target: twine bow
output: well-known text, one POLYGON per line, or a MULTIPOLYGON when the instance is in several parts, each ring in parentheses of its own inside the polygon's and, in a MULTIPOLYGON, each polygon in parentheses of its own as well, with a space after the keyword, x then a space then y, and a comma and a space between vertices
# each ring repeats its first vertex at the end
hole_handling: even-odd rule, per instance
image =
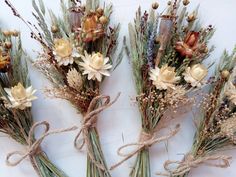
POLYGON ((150 147, 155 144, 160 142, 165 141, 169 139, 175 135, 177 134, 180 129, 180 125, 177 125, 174 130, 169 133, 168 135, 157 138, 155 133, 153 134, 142 133, 140 139, 141 140, 137 143, 133 143, 127 144, 123 146, 122 146, 118 149, 117 154, 120 156, 125 157, 125 158, 116 164, 111 167, 110 170, 112 170, 116 168, 135 155, 140 152, 144 149, 148 147, 150 147), (127 148, 127 147, 131 147, 133 146, 137 147, 136 149, 128 153, 124 153, 121 151, 127 148))
POLYGON ((99 168, 103 170, 105 170, 105 167, 97 162, 96 161, 93 156, 91 150, 92 149, 90 140, 89 135, 89 129, 96 126, 95 125, 96 123, 98 118, 98 114, 100 113, 115 103, 118 99, 120 95, 120 92, 113 101, 111 101, 109 96, 100 95, 94 98, 93 99, 90 104, 86 114, 85 115, 83 120, 82 127, 79 132, 75 138, 74 142, 74 146, 79 150, 83 150, 82 149, 84 146, 86 144, 88 152, 87 151, 88 155, 94 164, 99 168), (79 143, 79 139, 81 135, 83 135, 82 141, 83 142, 79 143), (98 105, 98 102, 101 101, 101 104, 102 105, 98 105), (104 99, 106 101, 102 102, 104 99))
MULTIPOLYGON (((16 151, 12 152, 7 155, 6 160, 7 165, 12 166, 16 166, 29 156, 29 157, 33 157, 33 156, 38 154, 42 152, 42 151, 40 148, 40 146, 44 139, 49 136, 55 134, 71 131, 78 129, 76 126, 70 128, 64 129, 60 129, 52 131, 48 131, 50 130, 50 124, 46 121, 41 121, 43 122, 38 122, 34 124, 31 128, 29 132, 29 135, 27 141, 28 147, 26 151, 27 152, 21 151, 16 151), (40 126, 44 126, 44 131, 40 137, 36 140, 35 141, 34 135, 35 129, 40 126), (11 158, 14 156, 20 156, 18 160, 12 161, 11 162, 11 158)), ((33 164, 34 166, 35 168, 35 164, 33 164)))
POLYGON ((187 157, 182 161, 171 161, 169 160, 164 163, 164 169, 169 173, 167 174, 157 173, 157 175, 166 176, 180 176, 190 171, 192 167, 193 168, 197 168, 200 164, 206 164, 207 166, 211 166, 221 168, 226 168, 230 166, 230 162, 229 161, 233 158, 228 156, 222 155, 211 155, 204 157, 197 157, 195 158, 191 155, 187 155, 187 157), (172 165, 176 164, 179 166, 175 169, 173 170, 169 167, 172 165), (218 159, 221 163, 220 164, 207 162, 210 161, 217 161, 218 159))

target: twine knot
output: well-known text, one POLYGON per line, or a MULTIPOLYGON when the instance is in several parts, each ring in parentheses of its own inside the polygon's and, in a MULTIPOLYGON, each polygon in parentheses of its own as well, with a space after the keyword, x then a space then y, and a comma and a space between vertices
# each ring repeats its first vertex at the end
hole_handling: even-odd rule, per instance
POLYGON ((43 122, 38 122, 34 124, 31 128, 29 132, 28 139, 26 140, 28 146, 26 151, 16 151, 12 152, 7 155, 6 160, 7 165, 12 166, 16 166, 29 156, 30 157, 32 157, 41 153, 42 153, 42 151, 40 147, 41 144, 45 138, 53 134, 56 134, 71 131, 78 129, 76 126, 70 127, 72 128, 53 130, 55 131, 50 131, 50 124, 46 121, 41 121, 43 122), (34 135, 35 129, 40 126, 44 126, 44 131, 41 135, 37 140, 35 140, 34 135), (18 160, 12 161, 11 162, 11 158, 14 156, 19 156, 18 160))
POLYGON ((164 163, 164 169, 169 173, 165 174, 161 173, 157 173, 157 175, 166 176, 179 176, 183 175, 191 170, 191 168, 197 168, 199 165, 204 164, 208 166, 211 166, 221 168, 226 168, 230 166, 230 160, 233 158, 228 156, 222 155, 211 155, 203 157, 195 157, 190 154, 188 154, 184 159, 183 161, 171 161, 169 160, 164 163), (170 166, 175 165, 175 164, 179 166, 177 168, 173 170, 170 166), (211 163, 208 161, 218 161, 216 160, 220 161, 220 163, 216 163, 216 162, 211 163))
POLYGON ((114 165, 109 169, 112 170, 116 168, 135 155, 140 152, 144 149, 148 147, 150 147, 155 144, 160 142, 165 141, 169 139, 175 135, 177 134, 180 129, 180 125, 178 124, 173 131, 171 131, 168 135, 157 138, 156 137, 156 132, 154 133, 150 133, 142 132, 140 136, 140 141, 137 143, 130 143, 120 147, 117 152, 118 155, 124 157, 124 159, 114 165), (134 146, 137 148, 132 151, 128 153, 121 152, 125 149, 129 147, 133 147, 134 146))
POLYGON ((91 101, 88 109, 86 115, 85 113, 82 125, 82 126, 74 141, 74 145, 78 150, 82 150, 82 149, 86 143, 87 148, 87 152, 89 157, 95 165, 99 168, 103 170, 105 170, 105 167, 97 162, 92 154, 92 147, 89 136, 89 129, 90 129, 96 126, 96 123, 98 118, 98 114, 100 113, 111 106, 112 105, 117 101, 120 95, 120 93, 118 93, 118 94, 114 100, 112 101, 110 100, 110 96, 108 96, 100 95, 92 99, 92 101, 91 101), (82 134, 83 136, 83 137, 79 143, 79 139, 82 134), (98 104, 100 100, 101 104, 98 105, 98 104), (102 101, 105 100, 104 102, 102 101))

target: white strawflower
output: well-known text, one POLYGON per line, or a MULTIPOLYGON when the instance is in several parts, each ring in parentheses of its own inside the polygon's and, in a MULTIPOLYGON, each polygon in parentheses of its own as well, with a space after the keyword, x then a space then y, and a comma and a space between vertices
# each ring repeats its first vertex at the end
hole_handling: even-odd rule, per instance
POLYGON ((72 44, 71 44, 69 40, 61 39, 55 39, 54 42, 54 50, 53 54, 55 55, 55 58, 58 63, 59 66, 63 65, 66 66, 70 64, 73 64, 74 60, 74 57, 80 57, 80 54, 74 49, 72 44))
POLYGON ((96 80, 100 82, 101 82, 103 74, 105 76, 110 76, 110 74, 108 70, 112 68, 112 66, 113 65, 109 64, 109 59, 108 57, 104 57, 101 53, 93 53, 92 55, 88 54, 85 50, 85 55, 81 57, 83 61, 84 62, 79 62, 79 65, 83 67, 83 75, 88 75, 88 80, 96 80))
POLYGON ((150 74, 150 80, 154 81, 153 82, 153 86, 154 84, 158 90, 166 90, 170 88, 173 89, 175 89, 175 85, 180 79, 180 77, 178 76, 176 76, 175 69, 174 67, 170 67, 167 65, 165 65, 160 68, 156 67, 155 69, 151 69, 150 74))
POLYGON ((207 75, 208 71, 206 67, 200 64, 196 64, 192 66, 187 68, 186 69, 185 73, 183 73, 185 81, 188 83, 190 83, 192 87, 200 87, 202 86, 202 82, 203 80, 207 75))
POLYGON ((3 89, 5 90, 7 94, 7 98, 3 97, 1 98, 4 100, 5 106, 9 108, 13 108, 23 110, 28 107, 31 107, 32 105, 32 101, 38 98, 35 96, 34 95, 36 91, 32 86, 29 87, 25 89, 23 85, 20 83, 17 84, 17 85, 11 88, 7 88, 3 89))

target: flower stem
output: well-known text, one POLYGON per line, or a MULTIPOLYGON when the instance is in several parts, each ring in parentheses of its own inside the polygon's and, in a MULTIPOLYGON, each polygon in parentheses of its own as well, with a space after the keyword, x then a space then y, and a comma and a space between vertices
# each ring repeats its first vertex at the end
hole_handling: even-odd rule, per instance
POLYGON ((149 150, 150 149, 146 148, 139 152, 139 153, 136 159, 135 165, 130 174, 130 177, 151 177, 150 163, 149 150))
POLYGON ((40 154, 34 157, 34 159, 36 163, 38 170, 40 176, 43 177, 68 177, 65 173, 56 167, 48 158, 45 154, 41 153, 40 154))
POLYGON ((185 174, 177 176, 173 176, 176 177, 187 177, 189 173, 190 172, 186 172, 185 174))
POLYGON ((88 154, 87 161, 87 177, 111 177, 111 176, 107 167, 104 157, 101 147, 99 137, 96 128, 92 128, 89 130, 89 134, 90 144, 89 150, 93 158, 92 160, 88 154), (105 168, 105 170, 102 169, 97 166, 94 162, 95 162, 105 168))

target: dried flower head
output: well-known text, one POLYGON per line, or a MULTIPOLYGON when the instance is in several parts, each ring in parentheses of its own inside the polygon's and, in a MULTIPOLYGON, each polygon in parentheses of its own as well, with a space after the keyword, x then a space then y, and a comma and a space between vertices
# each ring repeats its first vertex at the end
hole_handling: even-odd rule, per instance
POLYGON ((29 87, 25 89, 23 85, 20 83, 18 83, 18 84, 10 89, 11 88, 7 88, 3 89, 5 90, 7 94, 7 99, 6 97, 2 97, 7 108, 13 108, 23 110, 28 107, 31 107, 32 105, 32 101, 38 98, 35 96, 34 95, 36 91, 36 90, 33 89, 32 86, 29 87))
POLYGON ((154 2, 152 5, 152 8, 156 10, 159 6, 159 3, 158 2, 154 2))
POLYGON ((111 66, 113 65, 109 64, 109 59, 108 57, 104 57, 101 53, 93 53, 92 55, 88 54, 85 50, 85 56, 81 56, 81 57, 83 61, 78 64, 83 67, 83 75, 88 75, 88 80, 96 80, 100 82, 101 82, 103 74, 105 76, 110 76, 110 73, 107 71, 113 67, 111 66))
POLYGON ((236 105, 236 89, 235 85, 231 82, 229 82, 226 87, 225 95, 226 95, 231 102, 235 105, 236 105))
POLYGON ((166 94, 165 95, 164 99, 166 103, 166 105, 170 106, 171 108, 176 109, 179 105, 181 103, 185 103, 190 100, 186 97, 186 89, 184 87, 180 86, 176 86, 175 89, 171 89, 167 90, 166 94))
POLYGON ((194 12, 193 12, 187 17, 187 21, 190 23, 196 20, 197 18, 195 10, 194 12))
POLYGON ((183 73, 185 81, 188 83, 189 83, 194 87, 201 87, 203 79, 207 76, 208 71, 206 67, 204 65, 200 64, 196 64, 192 66, 187 68, 186 69, 185 73, 183 73))
POLYGON ((10 56, 8 55, 4 55, 2 51, 2 49, 0 49, 0 72, 5 72, 7 67, 10 65, 10 56))
POLYGON ((77 51, 73 49, 73 45, 71 44, 69 40, 63 39, 55 39, 54 42, 54 52, 55 58, 60 66, 62 65, 66 66, 73 63, 74 62, 74 58, 72 57, 80 57, 80 54, 76 52, 77 51))
POLYGON ((73 68, 69 70, 67 74, 67 81, 70 87, 71 87, 77 90, 78 91, 80 91, 83 85, 83 81, 81 76, 79 72, 74 68, 73 68))
POLYGON ((185 41, 180 41, 176 43, 175 48, 178 53, 183 57, 192 58, 195 50, 198 48, 199 33, 197 32, 192 32, 188 33, 184 40, 185 41))
POLYGON ((233 139, 234 141, 234 138, 235 140, 234 135, 236 131, 236 117, 234 114, 234 116, 230 118, 223 122, 220 126, 220 134, 224 136, 226 136, 233 139))
POLYGON ((174 67, 170 67, 166 64, 167 65, 162 66, 162 68, 160 68, 156 67, 155 69, 151 69, 150 74, 150 80, 154 81, 153 82, 153 86, 154 84, 158 90, 167 90, 169 88, 173 89, 175 88, 175 84, 180 80, 180 77, 178 76, 176 76, 175 68, 174 67))
POLYGON ((76 31, 77 29, 81 27, 81 22, 84 14, 84 10, 83 7, 79 6, 80 7, 74 7, 70 8, 70 23, 72 30, 72 31, 76 31))
POLYGON ((82 24, 83 40, 85 42, 89 42, 94 41, 98 39, 104 35, 104 28, 102 23, 100 22, 99 17, 100 16, 99 13, 97 13, 93 12, 84 17, 82 24))
POLYGON ((188 0, 183 0, 183 5, 186 6, 191 2, 188 0))

